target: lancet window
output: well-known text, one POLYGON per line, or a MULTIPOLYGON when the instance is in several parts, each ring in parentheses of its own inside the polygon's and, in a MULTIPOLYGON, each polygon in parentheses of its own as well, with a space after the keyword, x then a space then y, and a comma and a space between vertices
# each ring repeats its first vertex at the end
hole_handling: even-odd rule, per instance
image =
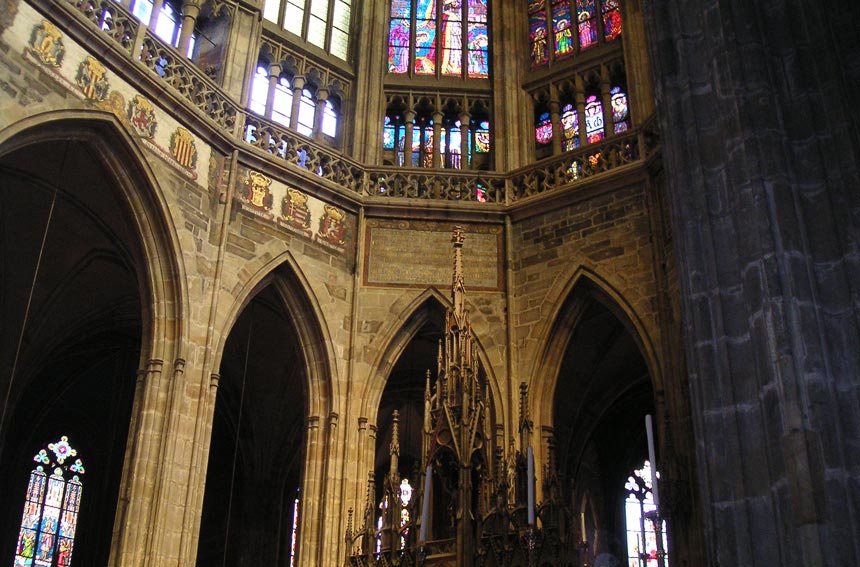
POLYGON ((70 567, 83 487, 81 477, 85 471, 82 461, 69 443, 67 436, 62 436, 59 441, 49 444, 35 455, 33 460, 36 464, 31 472, 25 498, 24 510, 15 555, 14 567, 27 567, 35 565, 42 567, 70 567))
POLYGON ((533 66, 541 66, 563 59, 592 48, 602 43, 614 41, 621 34, 622 24, 619 0, 528 0, 529 26, 531 45, 531 61, 533 66))
POLYGON ((557 153, 571 151, 584 145, 597 143, 609 136, 624 133, 632 127, 628 98, 623 73, 610 71, 611 67, 620 68, 620 61, 602 68, 600 72, 595 71, 563 81, 535 93, 535 151, 537 160, 557 153))
MULTIPOLYGON (((335 144, 338 138, 341 120, 341 101, 339 96, 330 93, 329 89, 310 84, 301 76, 291 76, 281 71, 281 66, 261 62, 257 67, 252 77, 249 91, 248 108, 254 113, 306 136, 325 140, 335 144)), ((247 140, 253 141, 255 134, 255 127, 249 126, 246 132, 247 140)))
POLYGON ((391 0, 389 34, 388 69, 390 73, 426 76, 450 77, 487 78, 489 74, 489 59, 488 0, 391 0))
POLYGON ((490 121, 484 106, 480 104, 472 105, 472 112, 464 112, 461 105, 448 103, 442 106, 442 110, 436 110, 428 97, 421 100, 415 105, 415 110, 410 109, 403 98, 394 97, 384 118, 382 142, 384 159, 387 164, 408 167, 456 169, 488 169, 491 148, 490 121))
MULTIPOLYGON (((625 514, 628 563, 629 567, 658 567, 658 556, 657 533, 654 528, 654 520, 648 516, 656 510, 652 489, 652 470, 650 462, 646 460, 641 467, 633 471, 625 483, 626 496, 624 504, 625 514)), ((661 520, 662 550, 667 552, 666 523, 661 520)), ((664 556, 664 567, 669 567, 668 556, 664 556)))
POLYGON ((278 25, 283 29, 343 60, 347 59, 348 54, 349 34, 352 9, 352 0, 265 0, 263 10, 263 18, 278 25))

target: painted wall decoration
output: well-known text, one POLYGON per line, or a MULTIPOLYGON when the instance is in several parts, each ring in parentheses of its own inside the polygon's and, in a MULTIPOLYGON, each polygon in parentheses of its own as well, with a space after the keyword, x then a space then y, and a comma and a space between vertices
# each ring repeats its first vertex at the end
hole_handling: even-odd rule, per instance
POLYGON ((345 217, 344 211, 333 206, 324 205, 324 215, 320 220, 318 232, 314 237, 316 241, 331 245, 341 249, 344 245, 346 241, 346 225, 344 221, 345 217))
POLYGON ((98 60, 91 56, 87 56, 79 65, 75 81, 87 99, 101 101, 106 98, 110 88, 106 75, 107 70, 98 60))
POLYGON ((136 95, 129 101, 127 109, 126 116, 133 130, 142 138, 151 138, 154 136, 157 124, 153 105, 145 98, 141 95, 136 95))
MULTIPOLYGON (((246 190, 242 196, 243 204, 247 204, 259 210, 271 212, 273 204, 273 197, 270 188, 272 180, 264 175, 253 171, 249 171, 248 177, 244 182, 246 190)), ((272 218, 272 214, 266 214, 267 218, 272 218)))
POLYGON ((41 24, 34 26, 32 32, 29 46, 31 51, 43 64, 55 67, 60 67, 65 53, 65 47, 62 40, 62 34, 56 26, 47 20, 42 20, 41 24))
POLYGON ((179 165, 188 169, 196 169, 197 157, 197 151, 194 136, 187 130, 179 126, 170 137, 170 153, 179 165))
POLYGON ((310 229, 311 223, 311 213, 307 203, 308 201, 308 196, 301 192, 292 188, 288 188, 286 196, 282 200, 282 217, 277 219, 279 224, 296 230, 310 239, 312 233, 310 229))

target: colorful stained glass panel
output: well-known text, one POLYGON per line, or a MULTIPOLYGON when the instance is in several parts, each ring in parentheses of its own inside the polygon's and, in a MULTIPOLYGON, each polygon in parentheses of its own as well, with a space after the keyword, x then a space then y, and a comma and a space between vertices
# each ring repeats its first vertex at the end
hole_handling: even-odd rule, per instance
POLYGON ((418 74, 435 74, 436 66, 436 50, 435 46, 436 34, 436 24, 435 20, 417 20, 415 24, 416 29, 415 34, 415 65, 414 72, 418 74))
POLYGON ((389 72, 394 73, 407 73, 409 65, 410 20, 403 18, 392 18, 390 22, 389 43, 389 72))
POLYGON ((629 106, 626 93, 618 86, 611 88, 610 95, 613 117, 614 133, 620 133, 629 129, 629 106))
POLYGON ((573 30, 571 23, 570 7, 568 1, 563 1, 553 5, 553 20, 555 53, 556 57, 563 57, 569 55, 574 52, 573 37, 573 30))
POLYGON ((581 51, 590 47, 597 43, 597 17, 595 5, 595 0, 577 0, 577 15, 579 42, 581 51))
POLYGON ((534 13, 530 14, 530 35, 532 44, 531 51, 531 60, 534 65, 540 65, 548 62, 546 13, 542 10, 534 13))
POLYGON ((587 143, 594 143, 604 138, 604 123, 602 105, 596 96, 589 96, 586 102, 585 111, 585 119, 587 143))
POLYGON ((622 30, 622 23, 620 7, 618 0, 604 0, 603 5, 604 35, 606 41, 610 41, 619 36, 622 30))
POLYGON ((468 51, 468 76, 472 78, 484 78, 488 77, 488 36, 486 24, 481 23, 469 24, 468 51))
POLYGON ((572 104, 567 104, 562 109, 561 119, 563 135, 563 151, 569 151, 580 146, 579 133, 579 123, 578 114, 575 108, 572 104))
POLYGON ((538 119, 535 129, 535 137, 538 144, 542 145, 546 145, 550 143, 553 135, 551 119, 549 113, 542 113, 538 119))

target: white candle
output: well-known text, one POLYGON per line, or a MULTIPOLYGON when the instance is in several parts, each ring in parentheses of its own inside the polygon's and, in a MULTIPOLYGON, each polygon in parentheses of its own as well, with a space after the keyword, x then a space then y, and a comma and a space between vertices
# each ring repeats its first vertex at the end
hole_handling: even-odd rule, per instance
POLYGON ((535 484, 534 463, 534 459, 532 447, 530 445, 527 449, 527 487, 528 523, 531 527, 535 525, 535 484))
POLYGON ((431 498, 432 476, 432 464, 428 464, 425 473, 424 491, 422 496, 423 500, 422 505, 422 512, 421 523, 419 531, 419 543, 423 544, 426 541, 427 529, 429 521, 429 511, 431 498))
POLYGON ((584 544, 587 540, 587 538, 585 524, 585 516, 584 512, 581 512, 580 516, 581 524, 581 540, 584 544))
POLYGON ((646 428, 649 458, 651 465, 651 481, 652 491, 655 507, 659 514, 659 494, 657 478, 657 465, 655 457, 655 450, 653 430, 652 417, 650 414, 646 416, 646 428))

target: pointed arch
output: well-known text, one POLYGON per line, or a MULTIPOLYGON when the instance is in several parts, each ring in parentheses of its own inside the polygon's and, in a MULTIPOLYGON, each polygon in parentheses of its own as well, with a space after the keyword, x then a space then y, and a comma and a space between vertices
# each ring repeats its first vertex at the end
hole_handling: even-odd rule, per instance
POLYGON ((112 113, 92 110, 62 110, 43 113, 25 118, 0 131, 0 157, 32 145, 61 141, 75 142, 87 146, 109 175, 125 203, 142 247, 138 260, 145 269, 139 275, 141 295, 144 300, 142 313, 144 345, 141 354, 141 366, 149 359, 169 360, 184 357, 182 349, 187 334, 188 296, 184 283, 186 279, 177 232, 162 189, 143 152, 127 129, 112 113), (175 344, 180 348, 177 352, 170 352, 175 344), (172 337, 181 337, 175 342, 172 337))
MULTIPOLYGON (((428 308, 434 305, 443 311, 453 308, 451 301, 435 287, 428 287, 423 292, 401 307, 386 330, 380 334, 379 343, 384 345, 378 352, 373 364, 364 390, 359 397, 362 402, 358 415, 369 416, 376 416, 380 401, 391 371, 409 343, 429 319, 428 308)), ((490 391, 493 411, 497 418, 505 405, 501 399, 500 388, 492 365, 479 337, 473 336, 478 352, 478 356, 487 379, 490 391)), ((395 305, 392 310, 399 306, 395 305)))
POLYGON ((266 258, 257 265, 252 273, 237 290, 233 292, 234 301, 220 319, 218 339, 213 347, 215 354, 212 368, 220 368, 224 347, 231 330, 244 309, 257 294, 269 285, 273 285, 294 323, 302 347, 303 355, 308 372, 305 386, 308 397, 308 415, 327 416, 332 409, 332 400, 339 398, 338 382, 335 378, 337 366, 331 347, 332 341, 321 306, 308 280, 291 251, 285 251, 277 256, 266 258))
POLYGON ((615 316, 630 334, 644 359, 655 390, 659 389, 662 382, 662 375, 656 349, 646 327, 633 307, 617 289, 595 272, 583 266, 574 269, 570 277, 553 287, 544 304, 552 314, 540 335, 539 344, 544 346, 535 359, 531 373, 529 404, 531 417, 537 424, 553 424, 552 408, 554 396, 565 349, 573 336, 584 310, 590 301, 597 301, 615 316))

